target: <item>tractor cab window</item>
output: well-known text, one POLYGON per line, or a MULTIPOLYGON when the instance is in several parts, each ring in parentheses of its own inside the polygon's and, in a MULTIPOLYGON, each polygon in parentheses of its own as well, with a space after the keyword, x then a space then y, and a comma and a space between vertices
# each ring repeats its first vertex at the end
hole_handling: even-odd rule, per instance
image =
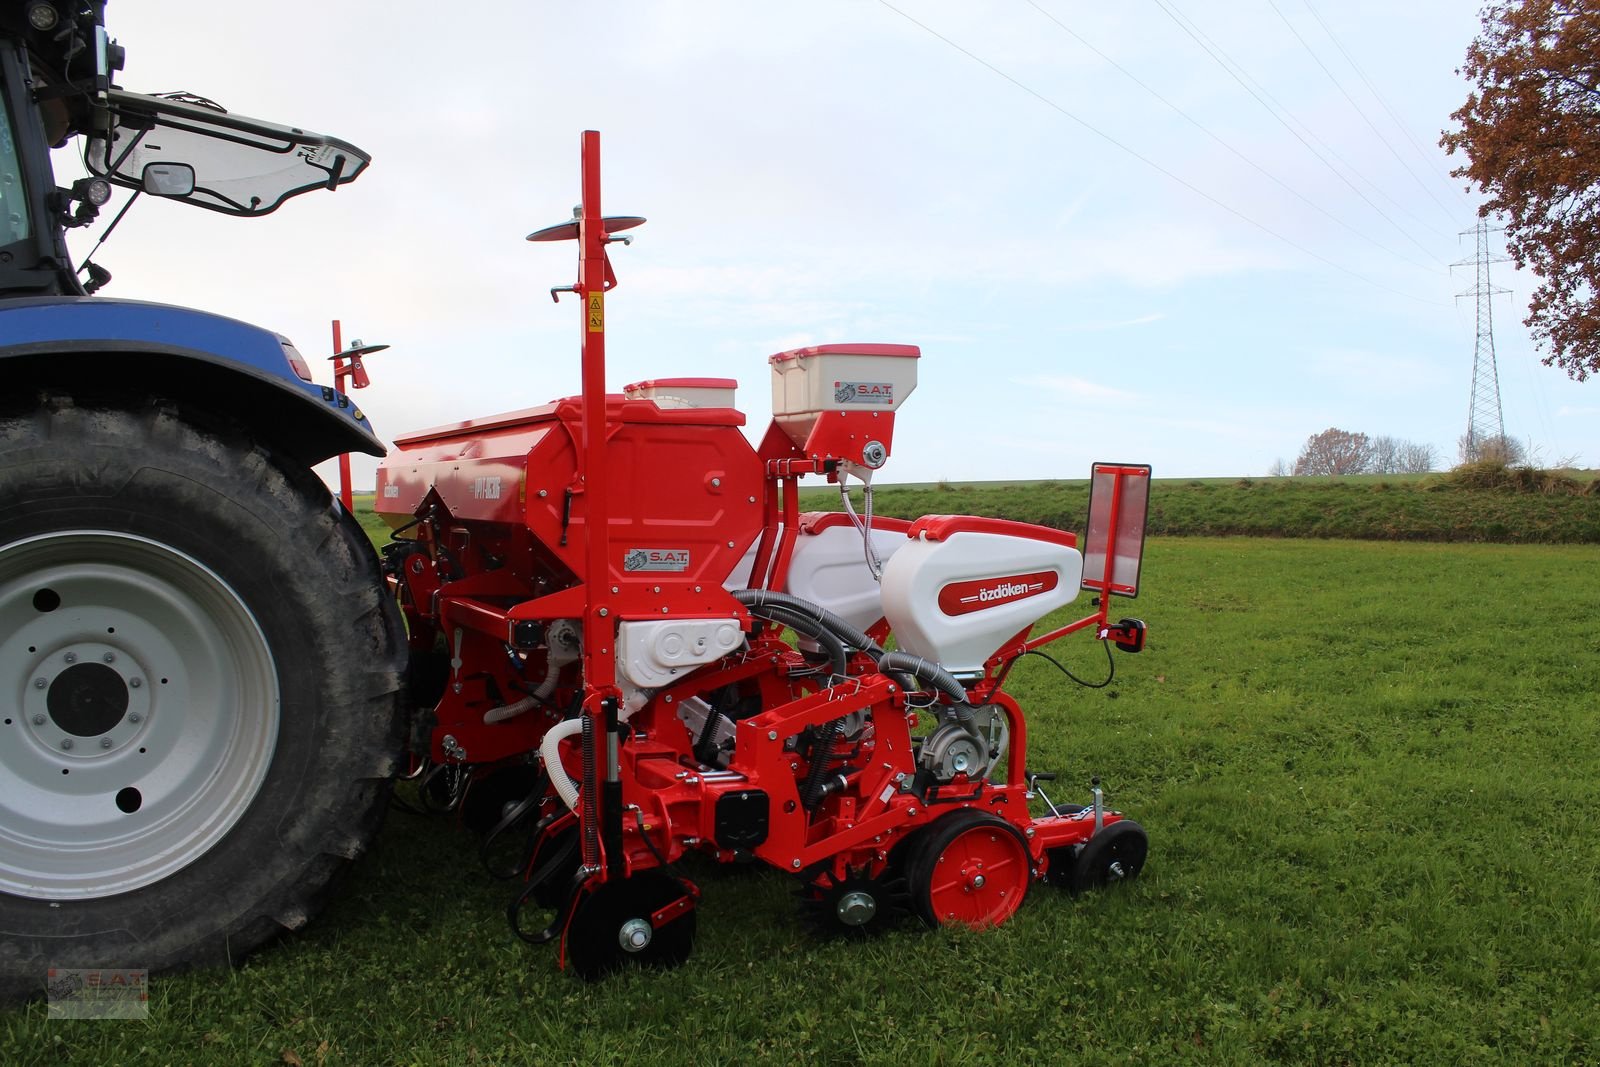
POLYGON ((5 109, 5 98, 0 93, 0 248, 28 238, 31 232, 27 208, 26 191, 23 183, 21 162, 11 118, 5 109))
POLYGON ((321 188, 331 189, 354 179, 370 160, 364 151, 335 138, 231 114, 211 101, 190 95, 148 96, 112 89, 109 97, 115 119, 108 132, 94 134, 87 145, 85 157, 89 171, 128 188, 143 189, 225 214, 252 216, 268 214, 294 195, 321 188), (193 169, 194 183, 180 192, 166 192, 146 182, 147 174, 170 173, 183 166, 193 169))

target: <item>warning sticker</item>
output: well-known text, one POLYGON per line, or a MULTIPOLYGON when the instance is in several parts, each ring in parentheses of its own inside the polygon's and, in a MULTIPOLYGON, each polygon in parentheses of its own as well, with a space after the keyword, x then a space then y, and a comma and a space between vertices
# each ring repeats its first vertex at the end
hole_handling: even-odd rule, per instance
POLYGON ((588 304, 587 311, 589 332, 604 332, 604 298, 602 292, 592 292, 588 294, 588 304))

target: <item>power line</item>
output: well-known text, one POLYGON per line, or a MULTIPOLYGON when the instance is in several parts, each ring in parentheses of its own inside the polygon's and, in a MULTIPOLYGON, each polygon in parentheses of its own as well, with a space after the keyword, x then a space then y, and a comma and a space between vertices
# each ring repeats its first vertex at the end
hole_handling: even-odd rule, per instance
POLYGON ((1462 202, 1469 207, 1473 206, 1463 187, 1452 180, 1447 171, 1440 170, 1437 161, 1429 157, 1423 147, 1412 134, 1410 129, 1371 80, 1309 0, 1302 0, 1309 12, 1345 59, 1384 109, 1396 126, 1406 138, 1425 165, 1461 198, 1462 202))
POLYGON ((886 0, 877 0, 882 5, 1070 120, 1203 199, 1254 228, 1295 249, 1305 255, 1366 284, 1421 303, 1439 304, 1434 301, 1398 290, 1369 278, 1310 249, 1265 225, 1203 190, 1070 111, 1064 107, 886 0))
POLYGON ((1444 204, 1421 179, 1393 146, 1386 136, 1382 133, 1321 58, 1277 5, 1276 0, 1266 0, 1279 18, 1366 124, 1422 190, 1448 217, 1452 217, 1451 209, 1444 204))
MULTIPOLYGON (((1288 110, 1244 72, 1244 68, 1173 6, 1169 6, 1169 0, 1153 0, 1159 8, 1287 130, 1322 164, 1386 221, 1427 255, 1434 255, 1404 227, 1374 202, 1309 141, 1286 117, 1288 110)), ((1325 150, 1397 207, 1398 203, 1374 183, 1362 175, 1307 127, 1305 132, 1319 142, 1325 150)), ((1425 227, 1442 236, 1443 231, 1416 220, 1425 227)))
POLYGON ((1187 121, 1242 161, 1311 208, 1373 246, 1411 265, 1432 273, 1435 268, 1410 257, 1377 240, 1302 193, 1246 155, 1225 139, 1145 82, 1033 0, 1024 1, 1083 46, 1175 113, 1187 121))

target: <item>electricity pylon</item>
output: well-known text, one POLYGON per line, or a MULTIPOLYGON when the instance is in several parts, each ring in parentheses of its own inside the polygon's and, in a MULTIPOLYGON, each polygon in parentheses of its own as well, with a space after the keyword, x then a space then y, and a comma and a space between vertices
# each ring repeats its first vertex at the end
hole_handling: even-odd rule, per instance
POLYGON ((1498 379, 1493 332, 1492 299, 1495 295, 1509 293, 1510 289, 1494 286, 1490 280, 1490 263, 1509 261, 1509 256, 1490 256, 1488 239, 1490 232, 1499 232, 1499 227, 1492 228, 1481 218, 1473 230, 1462 231, 1461 236, 1472 234, 1476 236, 1476 251, 1473 259, 1460 261, 1451 267, 1472 264, 1475 268, 1475 285, 1456 297, 1474 296, 1476 301, 1476 329, 1471 394, 1463 459, 1470 461, 1480 458, 1482 446, 1486 441, 1504 445, 1505 434, 1498 379))

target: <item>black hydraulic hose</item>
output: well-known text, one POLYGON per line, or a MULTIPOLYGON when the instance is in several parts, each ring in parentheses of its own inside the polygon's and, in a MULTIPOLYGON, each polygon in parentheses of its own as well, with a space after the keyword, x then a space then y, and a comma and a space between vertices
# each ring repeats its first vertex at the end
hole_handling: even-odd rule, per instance
POLYGON ((878 661, 879 671, 907 674, 937 689, 956 702, 958 716, 963 722, 971 718, 971 709, 967 702, 967 694, 960 682, 936 663, 905 652, 894 651, 885 653, 878 661))
POLYGON ((778 608, 793 612, 829 630, 849 646, 865 652, 875 660, 884 655, 884 650, 867 635, 837 615, 818 605, 793 595, 771 590, 746 589, 732 591, 731 595, 748 608, 778 608))
POLYGON ((791 628, 817 642, 827 654, 832 663, 832 673, 841 679, 848 675, 848 653, 841 638, 809 616, 792 612, 777 606, 752 607, 752 613, 791 628))

